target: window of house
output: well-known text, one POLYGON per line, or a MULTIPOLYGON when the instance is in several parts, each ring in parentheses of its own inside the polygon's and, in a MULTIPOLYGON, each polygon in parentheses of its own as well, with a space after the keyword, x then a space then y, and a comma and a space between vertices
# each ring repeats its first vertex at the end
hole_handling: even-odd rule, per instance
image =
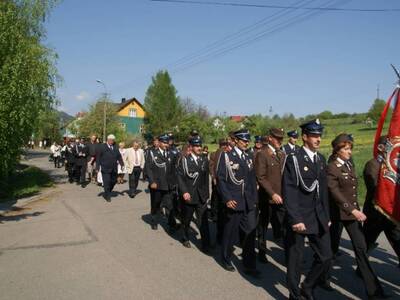
POLYGON ((137 117, 137 110, 134 108, 130 108, 129 111, 129 117, 137 117))

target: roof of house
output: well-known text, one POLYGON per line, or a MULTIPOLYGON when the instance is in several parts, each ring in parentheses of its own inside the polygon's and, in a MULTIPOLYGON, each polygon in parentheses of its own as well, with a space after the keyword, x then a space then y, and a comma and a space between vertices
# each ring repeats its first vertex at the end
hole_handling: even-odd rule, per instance
POLYGON ((121 110, 133 102, 136 102, 144 111, 145 109, 141 102, 134 97, 130 99, 128 99, 120 103, 113 103, 116 107, 118 112, 119 111, 121 110))
POLYGON ((234 115, 236 116, 230 116, 230 119, 235 122, 239 122, 243 121, 246 117, 247 116, 234 115))

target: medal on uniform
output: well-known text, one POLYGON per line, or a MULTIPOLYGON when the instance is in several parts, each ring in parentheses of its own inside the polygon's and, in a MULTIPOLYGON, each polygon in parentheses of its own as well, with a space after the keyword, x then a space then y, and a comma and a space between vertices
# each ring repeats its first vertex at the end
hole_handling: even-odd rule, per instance
POLYGON ((304 171, 308 171, 310 169, 306 166, 304 166, 304 171))

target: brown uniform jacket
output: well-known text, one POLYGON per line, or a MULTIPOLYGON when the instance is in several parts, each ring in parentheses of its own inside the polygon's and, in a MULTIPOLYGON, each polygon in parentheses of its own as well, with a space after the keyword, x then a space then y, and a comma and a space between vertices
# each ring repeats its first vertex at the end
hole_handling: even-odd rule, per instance
MULTIPOLYGON (((328 164, 327 173, 327 180, 328 186, 331 205, 331 208, 338 210, 337 216, 342 220, 355 220, 355 217, 350 213, 355 209, 361 210, 360 209, 357 199, 357 188, 358 184, 354 166, 352 166, 350 171, 347 166, 341 163, 337 160, 333 160, 328 164)), ((331 214, 336 215, 333 211, 331 214)))
POLYGON ((259 187, 266 195, 267 200, 271 199, 273 194, 277 193, 278 195, 282 195, 281 185, 282 181, 282 173, 285 161, 285 154, 281 151, 277 151, 276 154, 267 146, 269 145, 264 145, 262 149, 258 151, 255 157, 255 168, 257 180, 259 187))
POLYGON ((210 154, 209 165, 209 171, 210 175, 214 180, 216 177, 216 172, 218 164, 221 154, 224 151, 220 148, 210 154))

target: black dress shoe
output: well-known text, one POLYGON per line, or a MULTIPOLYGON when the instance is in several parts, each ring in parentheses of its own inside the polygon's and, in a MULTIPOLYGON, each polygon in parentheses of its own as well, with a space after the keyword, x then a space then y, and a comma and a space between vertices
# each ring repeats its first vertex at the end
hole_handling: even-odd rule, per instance
POLYGON ((205 254, 209 256, 212 256, 214 253, 214 249, 216 249, 211 246, 202 246, 201 249, 201 251, 205 254))
POLYGON ((183 240, 182 245, 187 248, 191 248, 191 245, 189 241, 184 241, 183 240))
POLYGON ((129 194, 130 199, 131 198, 135 198, 135 194, 129 194))
POLYGON ((103 197, 107 202, 111 202, 111 197, 109 195, 103 194, 103 197))
POLYGON ((268 260, 265 254, 259 254, 258 257, 258 261, 264 264, 267 264, 268 262, 268 260))
POLYGON ((249 276, 257 279, 261 278, 261 272, 258 270, 254 268, 254 269, 245 268, 243 271, 245 274, 249 276))
POLYGON ((157 230, 158 229, 158 225, 156 224, 151 224, 151 229, 153 230, 157 230))
POLYGON ((227 271, 231 272, 235 272, 235 269, 231 263, 226 263, 224 262, 221 264, 223 268, 227 271))

